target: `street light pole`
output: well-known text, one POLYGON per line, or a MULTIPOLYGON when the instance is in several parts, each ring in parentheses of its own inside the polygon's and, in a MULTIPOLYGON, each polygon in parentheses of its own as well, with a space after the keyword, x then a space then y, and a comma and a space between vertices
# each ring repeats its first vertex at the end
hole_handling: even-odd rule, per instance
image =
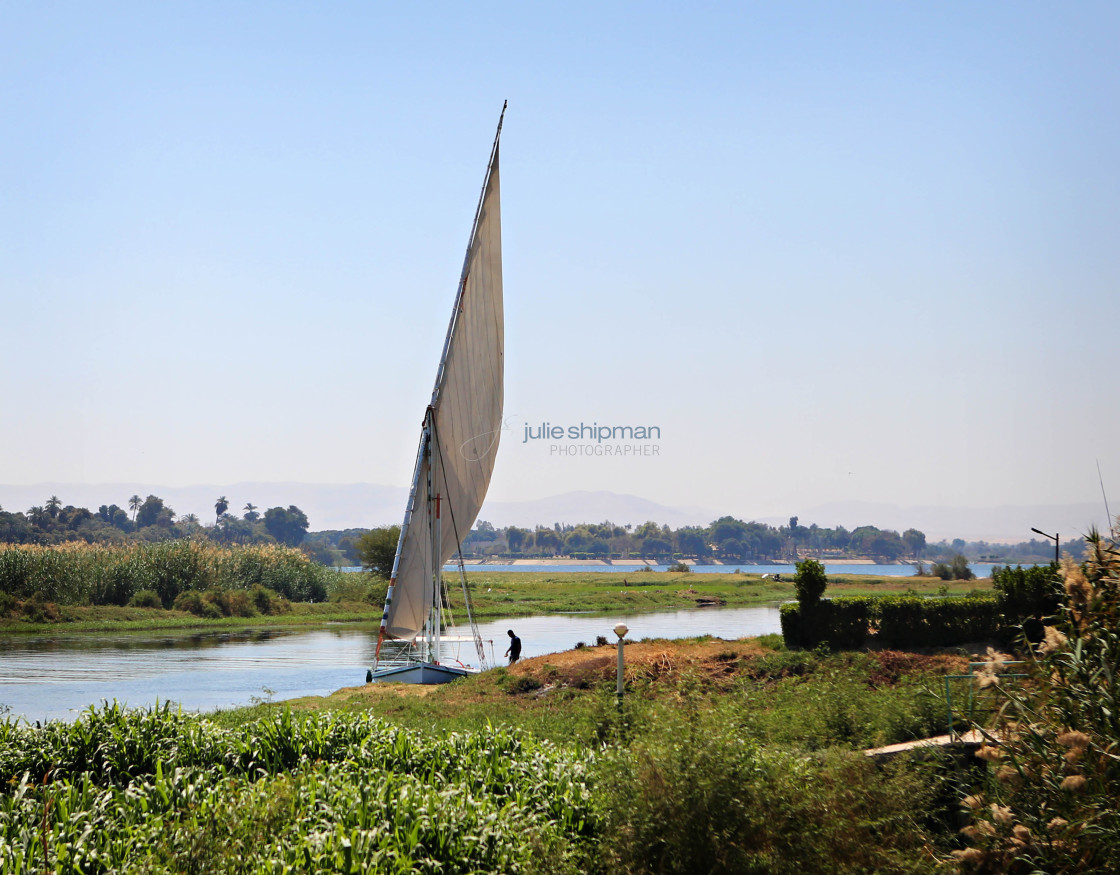
POLYGON ((1050 535, 1036 528, 1032 527, 1031 531, 1041 535, 1055 542, 1055 565, 1059 565, 1059 549, 1060 541, 1059 534, 1050 535))
POLYGON ((624 676, 624 662, 623 649, 624 637, 629 631, 627 626, 621 622, 614 627, 614 631, 618 638, 617 671, 617 703, 620 714, 622 707, 624 676))

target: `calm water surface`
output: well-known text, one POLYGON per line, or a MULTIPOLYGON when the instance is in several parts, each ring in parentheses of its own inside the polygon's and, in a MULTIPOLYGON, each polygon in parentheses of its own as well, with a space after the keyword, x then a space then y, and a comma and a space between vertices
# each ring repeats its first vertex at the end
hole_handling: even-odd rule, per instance
MULTIPOLYGON (((53 719, 72 720, 89 705, 116 699, 134 708, 171 700, 194 712, 252 704, 253 698, 278 700, 309 695, 326 695, 342 687, 360 685, 373 658, 377 637, 377 626, 341 625, 324 629, 262 632, 98 634, 0 637, 0 705, 10 707, 10 715, 33 721, 53 719)), ((620 621, 630 626, 630 638, 656 637, 679 638, 709 634, 728 639, 780 632, 778 607, 710 608, 642 614, 584 615, 552 615, 480 623, 483 638, 498 663, 509 642, 505 631, 511 627, 522 638, 524 658, 571 649, 579 640, 592 645, 599 634, 616 641, 612 629, 620 621)))
MULTIPOLYGON (((636 573, 646 566, 655 571, 668 571, 668 565, 623 564, 616 560, 612 565, 591 564, 577 565, 566 564, 544 565, 466 564, 466 571, 493 572, 606 573, 636 573)), ((827 575, 867 575, 897 577, 913 576, 915 566, 892 564, 863 564, 824 562, 827 575)), ((794 564, 745 565, 698 565, 690 567, 693 573, 712 574, 741 572, 751 574, 782 574, 792 577, 796 570, 794 564)), ((978 578, 990 576, 993 563, 978 563, 970 563, 970 567, 978 578)), ((444 567, 446 572, 457 572, 458 565, 450 564, 444 567)), ((360 572, 362 567, 343 567, 342 571, 360 572)))

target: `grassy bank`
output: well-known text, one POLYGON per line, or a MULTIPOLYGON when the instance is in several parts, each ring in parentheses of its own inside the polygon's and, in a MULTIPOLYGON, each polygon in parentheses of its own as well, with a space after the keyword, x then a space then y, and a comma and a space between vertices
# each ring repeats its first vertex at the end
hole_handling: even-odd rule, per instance
MULTIPOLYGON (((811 750, 837 745, 858 749, 921 738, 948 731, 940 694, 942 676, 965 670, 971 654, 919 655, 893 651, 829 654, 784 650, 780 634, 759 638, 730 641, 708 637, 634 642, 625 646, 626 718, 631 725, 648 725, 663 703, 687 701, 719 714, 745 732, 778 744, 794 744, 811 750)), ((327 697, 308 697, 220 712, 211 718, 229 726, 287 708, 302 712, 371 712, 407 728, 448 731, 506 725, 529 729, 537 736, 559 743, 594 745, 610 738, 617 729, 615 687, 617 648, 610 646, 582 648, 536 657, 444 685, 428 687, 398 684, 369 684, 340 690, 327 697)))
MULTIPOLYGON (((794 598, 792 583, 745 573, 711 574, 664 572, 618 574, 618 572, 467 572, 475 617, 482 620, 577 611, 603 612, 672 610, 706 605, 745 607, 776 603, 794 598)), ((52 610, 37 591, 31 598, 33 611, 0 608, 0 632, 37 632, 64 625, 67 632, 191 628, 199 626, 273 628, 331 622, 374 622, 380 618, 386 584, 366 574, 340 573, 282 555, 284 567, 315 575, 321 598, 314 602, 292 600, 283 613, 263 615, 259 612, 241 616, 200 616, 189 611, 108 604, 57 603, 52 610)), ((913 592, 925 595, 958 595, 975 589, 990 590, 990 580, 948 583, 935 578, 856 576, 847 575, 830 580, 828 595, 868 595, 913 592)), ((223 579, 225 588, 261 586, 261 573, 223 579)), ((462 592, 457 579, 449 575, 449 591, 452 607, 462 609, 462 592)), ((202 584, 213 584, 213 578, 203 578, 187 592, 208 592, 202 584)), ((75 559, 90 561, 84 551, 76 551, 75 559)))
MULTIPOLYGON (((743 607, 771 604, 795 598, 791 576, 783 580, 747 573, 708 574, 671 572, 641 572, 632 574, 581 572, 467 572, 476 616, 484 618, 512 617, 574 611, 634 611, 669 610, 708 604, 743 607)), ((913 592, 924 595, 960 595, 976 589, 990 590, 990 580, 945 582, 933 577, 883 577, 867 575, 845 575, 830 578, 827 595, 869 595, 913 592)), ((450 593, 453 605, 461 604, 462 596, 456 581, 450 580, 450 593)))
POLYGON ((111 707, 88 712, 74 725, 0 725, 0 871, 376 872, 667 873, 934 872, 958 842, 952 811, 959 797, 948 766, 932 760, 878 768, 858 751, 862 746, 929 733, 939 722, 940 703, 926 693, 960 658, 886 654, 785 653, 774 636, 761 640, 650 641, 627 646, 627 698, 620 714, 613 698, 613 648, 589 648, 544 657, 437 688, 372 685, 283 706, 262 705, 202 718, 161 711, 124 714, 111 707))

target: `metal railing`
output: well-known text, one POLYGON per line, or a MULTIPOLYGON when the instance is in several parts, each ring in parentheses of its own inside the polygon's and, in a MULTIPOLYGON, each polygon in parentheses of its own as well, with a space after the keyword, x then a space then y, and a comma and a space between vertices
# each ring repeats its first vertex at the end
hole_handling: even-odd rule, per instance
POLYGON ((1029 677, 1027 673, 1001 672, 998 667, 1010 666, 1023 664, 1023 660, 1007 660, 993 663, 988 661, 970 662, 968 674, 948 675, 944 677, 948 722, 948 734, 955 739, 960 739, 961 733, 957 731, 953 695, 953 681, 967 681, 967 693, 958 700, 963 709, 963 718, 969 725, 979 725, 979 718, 987 714, 994 715, 1003 701, 998 700, 1000 690, 990 687, 979 687, 978 682, 981 676, 975 669, 983 667, 996 666, 995 676, 1001 684, 1006 680, 1021 680, 1029 677), (986 690, 991 690, 991 696, 984 695, 986 690))

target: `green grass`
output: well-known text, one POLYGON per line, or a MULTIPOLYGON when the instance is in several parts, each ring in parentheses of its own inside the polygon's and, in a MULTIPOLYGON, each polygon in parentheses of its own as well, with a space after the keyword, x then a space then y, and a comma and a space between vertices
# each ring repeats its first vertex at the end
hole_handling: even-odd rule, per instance
MULTIPOLYGON (((748 573, 707 574, 668 572, 645 572, 630 574, 579 571, 574 572, 467 572, 475 616, 482 618, 525 616, 570 611, 663 610, 695 605, 697 598, 717 599, 727 606, 744 607, 770 604, 794 598, 792 579, 780 581, 748 573)), ((914 591, 926 595, 946 594, 957 595, 977 589, 990 590, 990 580, 949 583, 933 578, 889 578, 866 575, 845 575, 831 579, 826 595, 873 595, 914 591)), ((448 582, 453 605, 461 604, 462 596, 457 579, 448 575, 448 582)))
MULTIPOLYGON (((759 574, 708 574, 661 572, 624 573, 582 572, 467 572, 475 618, 483 620, 567 612, 631 612, 669 610, 695 606, 703 598, 730 607, 749 607, 776 603, 794 598, 792 581, 763 580, 759 574)), ((0 630, 6 633, 39 632, 65 624, 67 632, 177 629, 202 627, 225 628, 280 628, 340 622, 375 622, 380 618, 386 583, 364 574, 340 573, 324 569, 327 602, 292 602, 291 613, 272 616, 203 618, 181 611, 136 608, 112 605, 57 605, 58 620, 31 622, 26 617, 0 614, 0 630)), ((988 580, 947 584, 935 578, 892 578, 848 575, 832 580, 826 595, 880 595, 909 592, 956 595, 991 588, 988 580)), ((462 611, 462 591, 456 576, 448 575, 451 606, 462 611)))
POLYGON ((866 744, 926 731, 921 703, 932 677, 928 661, 897 654, 823 654, 785 651, 766 644, 701 639, 634 646, 666 652, 669 662, 647 659, 632 676, 620 714, 608 675, 580 676, 572 665, 549 667, 539 660, 418 693, 375 684, 326 699, 240 709, 200 718, 163 708, 129 713, 113 705, 87 711, 73 724, 0 724, 0 872, 508 872, 512 873, 871 872, 933 873, 957 840, 951 810, 959 796, 949 768, 935 760, 878 768, 857 749, 866 744))

